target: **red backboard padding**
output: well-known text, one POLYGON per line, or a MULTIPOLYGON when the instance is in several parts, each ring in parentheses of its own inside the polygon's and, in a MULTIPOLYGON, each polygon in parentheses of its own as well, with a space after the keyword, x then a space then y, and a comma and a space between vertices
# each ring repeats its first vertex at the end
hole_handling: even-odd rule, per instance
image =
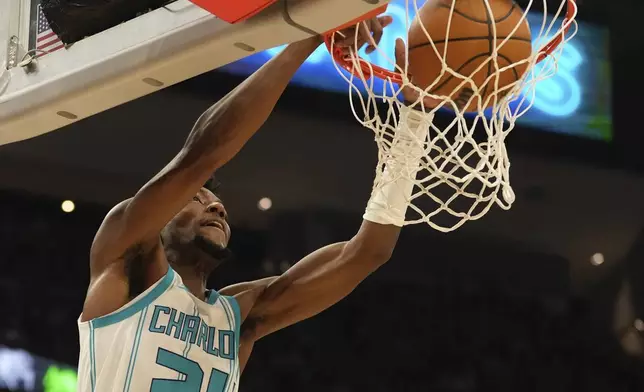
POLYGON ((246 20, 276 2, 278 0, 190 0, 191 2, 208 11, 224 21, 234 24, 246 20))

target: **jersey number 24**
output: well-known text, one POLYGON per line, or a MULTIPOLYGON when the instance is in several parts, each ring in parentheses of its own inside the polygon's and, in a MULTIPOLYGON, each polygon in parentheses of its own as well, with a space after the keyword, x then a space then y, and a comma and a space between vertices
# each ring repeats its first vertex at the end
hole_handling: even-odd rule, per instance
MULTIPOLYGON (((160 379, 156 378, 152 380, 150 392, 197 392, 201 391, 201 387, 204 380, 204 371, 198 363, 179 355, 159 347, 157 354, 157 358, 156 363, 185 375, 185 380, 180 380, 160 379)), ((225 373, 213 368, 212 368, 208 383, 207 392, 223 392, 229 376, 225 373)))

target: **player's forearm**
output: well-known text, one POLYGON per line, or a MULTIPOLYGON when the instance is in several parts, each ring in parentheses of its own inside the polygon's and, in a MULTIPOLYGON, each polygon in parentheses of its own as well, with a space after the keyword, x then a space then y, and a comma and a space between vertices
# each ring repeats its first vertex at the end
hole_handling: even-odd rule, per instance
MULTIPOLYGON (((401 228, 390 225, 382 225, 365 221, 357 235, 349 241, 329 245, 310 254, 296 264, 261 291, 247 301, 251 310, 245 323, 247 333, 252 334, 251 340, 258 340, 271 333, 313 316, 332 306, 348 295, 368 276, 389 260, 401 228)), ((243 293, 237 300, 242 304, 250 296, 243 293)))
POLYGON ((357 234, 351 240, 346 243, 344 253, 355 253, 359 256, 348 259, 353 259, 370 260, 375 268, 388 261, 392 254, 396 245, 401 231, 401 227, 395 225, 375 223, 368 220, 364 220, 357 234))
POLYGON ((217 103, 210 108, 199 118, 187 140, 182 152, 183 158, 189 162, 204 162, 213 170, 222 166, 232 158, 265 122, 273 110, 275 105, 294 74, 301 65, 320 44, 320 40, 316 37, 292 44, 248 78, 240 85, 217 103))
POLYGON ((383 172, 377 177, 375 186, 365 212, 363 223, 358 233, 346 244, 343 252, 351 254, 358 253, 359 257, 352 256, 346 259, 362 259, 373 260, 375 267, 388 260, 396 245, 401 228, 405 224, 406 212, 411 200, 416 177, 421 165, 424 143, 427 136, 426 126, 422 124, 422 119, 415 111, 408 109, 401 109, 399 122, 396 136, 388 152, 389 158, 384 166, 383 172))

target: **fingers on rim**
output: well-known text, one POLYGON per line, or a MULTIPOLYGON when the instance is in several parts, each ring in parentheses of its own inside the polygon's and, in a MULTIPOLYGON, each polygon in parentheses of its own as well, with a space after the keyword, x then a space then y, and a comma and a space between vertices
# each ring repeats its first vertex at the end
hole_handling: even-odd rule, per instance
POLYGON ((395 58, 397 67, 404 71, 406 69, 405 65, 406 61, 406 46, 404 42, 401 38, 396 39, 395 48, 395 58))
POLYGON ((389 15, 382 15, 384 16, 379 16, 377 19, 383 28, 389 25, 393 22, 393 17, 389 15))

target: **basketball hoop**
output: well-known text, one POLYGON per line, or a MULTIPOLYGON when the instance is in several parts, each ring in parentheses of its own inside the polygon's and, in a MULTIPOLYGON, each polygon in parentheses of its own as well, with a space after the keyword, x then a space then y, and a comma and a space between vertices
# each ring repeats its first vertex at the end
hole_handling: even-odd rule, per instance
MULTIPOLYGON (((325 35, 325 41, 340 74, 349 84, 351 105, 354 115, 362 125, 374 131, 379 150, 379 160, 373 192, 377 192, 388 183, 382 171, 390 158, 392 142, 401 129, 412 123, 421 126, 428 130, 425 139, 416 141, 422 149, 418 172, 411 171, 409 175, 415 186, 408 203, 408 212, 405 224, 427 223, 436 230, 447 232, 457 229, 467 221, 479 219, 495 204, 508 211, 515 199, 509 176, 510 164, 505 144, 505 139, 519 117, 527 112, 534 103, 537 83, 554 75, 564 46, 577 32, 575 0, 563 0, 552 10, 552 0, 530 0, 522 9, 523 13, 510 34, 497 36, 497 28, 493 26, 493 48, 475 72, 462 73, 450 66, 447 59, 450 25, 463 22, 451 20, 459 12, 456 6, 457 0, 429 0, 433 7, 439 1, 443 12, 448 12, 447 29, 438 49, 427 28, 421 26, 428 43, 442 62, 441 74, 425 88, 414 84, 409 76, 409 49, 405 54, 404 67, 397 65, 391 54, 391 49, 382 45, 376 47, 380 65, 374 64, 360 57, 353 50, 346 56, 335 45, 337 31, 325 35), (528 57, 501 67, 502 48, 523 24, 528 32, 528 18, 531 25, 532 52, 528 57), (436 87, 446 74, 458 79, 459 85, 450 93, 436 87), (510 83, 500 86, 501 73, 519 66, 523 73, 510 83), (478 89, 472 75, 487 65, 486 89, 478 89), (455 94, 464 86, 470 86, 466 105, 461 104, 455 94), (406 102, 400 97, 403 91, 414 91, 415 102, 406 102), (376 88, 374 77, 383 80, 382 88, 376 88), (427 107, 428 99, 436 103, 434 107, 427 107)), ((405 0, 406 32, 422 9, 423 0, 405 0)), ((486 11, 492 14, 491 25, 497 25, 493 10, 499 0, 484 0, 486 11)))

